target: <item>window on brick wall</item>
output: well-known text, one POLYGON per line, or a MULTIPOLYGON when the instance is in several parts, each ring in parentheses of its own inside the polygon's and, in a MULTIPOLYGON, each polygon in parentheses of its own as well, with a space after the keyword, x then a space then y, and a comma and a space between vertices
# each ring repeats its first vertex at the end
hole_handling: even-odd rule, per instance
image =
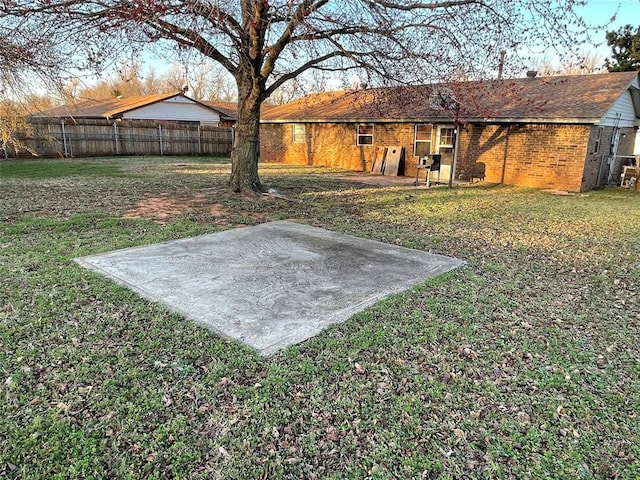
POLYGON ((425 156, 431 153, 432 133, 432 125, 424 124, 415 124, 414 147, 414 156, 421 157, 425 156))
POLYGON ((305 125, 303 124, 294 124, 292 127, 292 142, 295 143, 305 143, 305 125))
POLYGON ((357 145, 373 145, 374 131, 374 126, 370 124, 362 124, 357 126, 357 145))
POLYGON ((440 138, 439 143, 440 147, 452 148, 454 147, 455 133, 455 128, 441 128, 440 133, 440 138))
POLYGON ((594 146, 594 152, 592 152, 596 154, 599 153, 600 148, 603 129, 602 127, 598 127, 596 133, 595 141, 594 146))

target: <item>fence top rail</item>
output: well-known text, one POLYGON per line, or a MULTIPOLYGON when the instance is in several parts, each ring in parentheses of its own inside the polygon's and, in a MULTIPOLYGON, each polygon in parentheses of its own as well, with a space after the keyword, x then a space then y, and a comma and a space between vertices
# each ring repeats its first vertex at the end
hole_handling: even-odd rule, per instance
POLYGON ((64 122, 65 126, 108 126, 113 128, 114 123, 119 127, 139 127, 158 128, 159 125, 163 128, 204 129, 211 130, 231 130, 233 127, 227 126, 209 124, 187 123, 175 120, 119 120, 76 118, 33 117, 29 117, 29 122, 34 125, 60 125, 64 122))

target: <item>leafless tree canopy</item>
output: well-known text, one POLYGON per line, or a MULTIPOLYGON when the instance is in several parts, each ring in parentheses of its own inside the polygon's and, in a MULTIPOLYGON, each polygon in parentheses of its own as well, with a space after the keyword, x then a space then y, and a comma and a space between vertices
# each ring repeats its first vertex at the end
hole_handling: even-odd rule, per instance
POLYGON ((33 90, 32 85, 36 82, 40 87, 53 88, 57 85, 54 79, 59 78, 58 72, 64 69, 65 65, 60 56, 64 49, 58 35, 59 31, 45 25, 37 26, 25 17, 7 15, 3 9, 0 13, 0 156, 5 157, 10 146, 14 151, 28 150, 16 137, 16 132, 29 133, 32 126, 24 119, 24 114, 31 110, 37 102, 36 98, 31 94, 33 90))
POLYGON ((232 157, 233 171, 230 183, 234 190, 262 188, 257 172, 260 105, 282 85, 308 71, 327 71, 357 75, 368 85, 408 83, 457 78, 478 78, 496 71, 500 50, 512 53, 506 57, 514 62, 524 45, 548 49, 552 46, 575 47, 576 36, 586 28, 573 10, 576 5, 585 4, 582 0, 204 0, 1 0, 0 20, 3 30, 8 22, 23 19, 31 25, 48 25, 68 33, 68 41, 80 47, 75 56, 82 54, 84 61, 97 66, 109 61, 113 53, 123 48, 142 48, 150 43, 195 50, 218 63, 235 78, 239 104, 236 143, 232 157))

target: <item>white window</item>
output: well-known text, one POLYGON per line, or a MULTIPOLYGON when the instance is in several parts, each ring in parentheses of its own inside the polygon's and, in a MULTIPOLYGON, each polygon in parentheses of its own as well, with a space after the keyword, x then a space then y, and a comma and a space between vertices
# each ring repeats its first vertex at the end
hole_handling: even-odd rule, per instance
POLYGON ((414 156, 423 157, 431 153, 432 131, 432 125, 426 124, 415 124, 414 147, 414 156))
POLYGON ((440 128, 440 135, 439 146, 447 148, 454 148, 455 132, 455 128, 440 128))
POLYGON ((292 142, 295 143, 305 143, 305 125, 303 124, 294 124, 292 127, 292 142))
POLYGON ((373 145, 374 127, 375 126, 368 124, 357 125, 357 145, 373 145))

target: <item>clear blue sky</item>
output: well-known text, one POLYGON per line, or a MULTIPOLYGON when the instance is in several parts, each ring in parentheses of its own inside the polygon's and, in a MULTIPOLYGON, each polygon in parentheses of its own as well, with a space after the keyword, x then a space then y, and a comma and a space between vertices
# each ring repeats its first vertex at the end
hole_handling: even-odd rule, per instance
MULTIPOLYGON (((603 59, 609 57, 611 53, 611 48, 606 45, 605 35, 607 31, 617 30, 621 27, 628 24, 635 26, 640 26, 640 0, 587 0, 585 7, 576 7, 577 14, 580 14, 589 25, 598 26, 602 26, 602 28, 592 32, 591 39, 593 47, 603 59), (615 15, 615 20, 611 20, 615 15)), ((157 73, 164 73, 171 66, 164 60, 155 59, 152 55, 148 54, 144 56, 145 66, 154 66, 157 73)), ((580 50, 586 53, 590 49, 586 47, 580 50)))
POLYGON ((609 56, 611 48, 606 45, 605 35, 607 31, 617 30, 621 27, 628 24, 635 26, 640 26, 640 0, 587 0, 587 5, 576 10, 581 14, 587 23, 593 25, 603 25, 609 22, 615 14, 615 19, 607 26, 596 32, 594 32, 592 40, 596 43, 602 43, 598 50, 602 55, 609 56))

